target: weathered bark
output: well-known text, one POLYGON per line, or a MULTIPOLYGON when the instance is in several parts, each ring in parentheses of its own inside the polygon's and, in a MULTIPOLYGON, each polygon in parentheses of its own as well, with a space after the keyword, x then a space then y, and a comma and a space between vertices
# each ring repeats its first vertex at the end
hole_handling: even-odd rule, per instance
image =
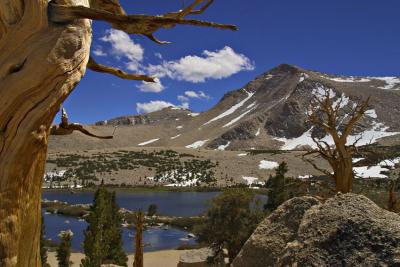
MULTIPOLYGON (((62 103, 71 92, 84 74, 88 63, 91 40, 91 19, 107 21, 115 28, 133 34, 140 34, 160 43, 152 34, 160 28, 172 28, 179 24, 211 27, 235 30, 236 26, 219 24, 211 22, 184 19, 185 15, 201 13, 212 4, 212 0, 195 0, 192 5, 182 11, 166 14, 162 16, 127 15, 117 0, 0 0, 0 7, 0 192, 0 267, 22 266, 27 267, 40 266, 39 240, 40 234, 40 208, 41 186, 44 171, 47 149, 47 140, 52 122, 62 103), (204 2, 207 3, 197 11, 193 9, 204 2)), ((151 77, 125 73, 120 70, 91 61, 89 67, 97 71, 113 74, 121 78, 152 81, 151 77)), ((66 123, 52 129, 54 134, 71 134, 75 129, 95 137, 99 137, 88 132, 79 125, 66 123)))
POLYGON ((112 67, 107 66, 100 64, 97 63, 94 59, 90 57, 89 60, 87 67, 93 71, 111 74, 124 79, 131 80, 140 80, 148 82, 155 82, 154 78, 146 75, 139 74, 135 74, 127 73, 119 69, 112 67))
POLYGON ((339 192, 347 193, 352 191, 353 185, 353 181, 354 175, 353 171, 352 158, 350 154, 350 160, 346 159, 342 160, 335 168, 334 172, 335 176, 336 187, 336 191, 339 192))
MULTIPOLYGON (((0 49, 1 53, 0 64, 0 266, 40 266, 39 240, 40 232, 40 210, 41 184, 44 171, 47 149, 47 137, 52 122, 62 103, 82 77, 88 60, 91 37, 91 22, 86 19, 77 20, 70 24, 59 25, 48 22, 47 14, 48 0, 15 0, 0 2, 0 49)), ((88 6, 88 0, 74 0, 69 3, 88 6)))

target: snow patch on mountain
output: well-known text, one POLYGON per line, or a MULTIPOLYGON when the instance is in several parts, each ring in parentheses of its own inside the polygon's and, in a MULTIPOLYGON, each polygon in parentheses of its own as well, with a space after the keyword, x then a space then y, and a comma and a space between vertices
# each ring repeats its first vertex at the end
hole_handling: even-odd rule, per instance
POLYGON ((157 139, 152 139, 138 144, 138 146, 144 146, 155 142, 159 140, 161 138, 155 138, 157 139))
POLYGON ((228 127, 232 125, 241 119, 256 108, 257 106, 254 107, 246 111, 226 124, 222 127, 225 127, 223 128, 228 127))
POLYGON ((370 82, 373 80, 379 80, 385 82, 386 85, 384 86, 377 87, 377 88, 385 90, 400 90, 400 78, 398 77, 364 77, 366 78, 360 77, 356 77, 352 76, 348 77, 330 77, 322 75, 323 78, 333 81, 338 82, 344 83, 363 82, 370 82))
POLYGON ((254 103, 249 104, 246 108, 247 109, 254 107, 256 103, 256 101, 252 102, 254 103))
POLYGON ((308 145, 312 147, 315 146, 315 145, 311 137, 312 129, 314 128, 310 128, 308 131, 304 132, 301 136, 294 138, 290 139, 284 138, 274 137, 274 139, 284 143, 281 147, 280 149, 283 150, 292 150, 300 146, 308 145))
POLYGON ((384 86, 378 87, 379 89, 388 90, 400 90, 400 78, 398 77, 373 77, 373 79, 384 81, 387 84, 384 86))
POLYGON ((388 178, 387 175, 381 173, 386 172, 394 168, 395 165, 400 163, 400 157, 397 158, 391 159, 387 159, 380 162, 376 165, 374 166, 370 166, 354 167, 353 169, 356 175, 362 178, 388 178))
POLYGON ((348 105, 350 101, 350 98, 348 97, 343 93, 342 94, 333 104, 333 107, 335 107, 339 105, 339 108, 342 108, 348 105))
MULTIPOLYGON (((358 139, 357 146, 361 146, 374 143, 378 141, 379 139, 395 135, 400 134, 400 132, 387 132, 388 128, 382 123, 375 123, 372 128, 365 131, 359 134, 349 135, 347 142, 348 145, 353 144, 358 139)), ((312 141, 311 135, 313 127, 306 131, 300 137, 290 139, 274 137, 274 139, 280 141, 284 143, 281 147, 282 150, 292 150, 299 147, 308 145, 312 148, 317 148, 316 144, 312 141)), ((325 137, 320 140, 327 142, 330 145, 334 145, 333 140, 330 135, 326 135, 325 137)))
POLYGON ((204 125, 210 124, 210 123, 223 118, 227 116, 232 114, 246 103, 254 94, 255 93, 250 93, 245 90, 243 90, 247 93, 247 97, 227 110, 216 117, 210 120, 203 124, 204 125))
POLYGON ((299 79, 299 83, 303 82, 305 79, 309 78, 309 75, 305 73, 302 73, 299 79))
MULTIPOLYGON (((400 134, 400 132, 388 132, 389 127, 386 126, 382 123, 376 121, 377 117, 376 111, 372 109, 365 111, 365 115, 375 120, 373 124, 372 123, 372 128, 368 129, 361 133, 349 136, 347 140, 348 145, 355 143, 358 139, 357 146, 365 145, 377 142, 378 139, 395 135, 400 134)), ((294 138, 288 139, 284 137, 274 137, 274 139, 284 143, 281 147, 282 150, 291 150, 303 146, 309 146, 312 148, 317 148, 317 146, 312 139, 311 135, 313 128, 312 126, 308 131, 304 132, 301 136, 294 138)), ((324 100, 327 95, 332 99, 337 98, 333 103, 333 107, 339 106, 339 108, 343 108, 350 104, 350 98, 343 93, 338 97, 336 93, 331 89, 322 85, 317 85, 311 92, 320 100, 324 100)), ((334 145, 333 140, 330 135, 326 135, 322 140, 330 145, 334 145)), ((353 109, 358 104, 353 103, 353 109)), ((346 119, 347 115, 342 118, 342 121, 346 119)), ((308 111, 306 111, 306 115, 308 115, 308 111)))
POLYGON ((172 140, 173 140, 181 136, 181 134, 179 134, 177 135, 170 138, 172 140))
POLYGON ((255 134, 255 136, 259 136, 260 134, 261 129, 259 127, 257 131, 255 134))
MULTIPOLYGON (((361 137, 362 138, 358 141, 357 146, 361 146, 374 143, 378 141, 379 139, 400 134, 400 132, 388 132, 386 131, 390 128, 381 123, 378 123, 374 124, 373 128, 365 131, 359 134, 349 136, 347 144, 353 144, 357 139, 361 137)), ((333 140, 330 138, 330 143, 333 144, 333 140)))
POLYGON ((269 74, 265 77, 265 80, 269 80, 269 79, 273 78, 273 75, 269 74))
POLYGON ((301 179, 309 179, 313 177, 313 175, 300 175, 296 178, 301 179))
POLYGON ((353 158, 352 161, 354 163, 356 163, 362 160, 364 160, 364 158, 353 158))
POLYGON ((170 187, 183 187, 194 186, 198 184, 199 179, 194 175, 190 172, 185 172, 181 174, 179 174, 179 179, 177 179, 178 174, 177 170, 171 170, 173 171, 166 172, 159 178, 158 179, 159 182, 170 182, 170 183, 163 186, 170 187))
POLYGON ((259 164, 259 169, 274 169, 280 165, 276 162, 275 161, 261 160, 259 164))
POLYGON ((228 140, 227 144, 218 146, 217 150, 223 151, 232 143, 229 141, 228 140))
POLYGON ((246 176, 242 176, 242 180, 243 178, 247 183, 247 185, 252 185, 254 183, 259 179, 255 177, 246 176))
POLYGON ((63 177, 67 170, 62 170, 58 171, 50 171, 45 173, 44 178, 47 181, 49 181, 54 178, 58 178, 63 177))
POLYGON ((336 95, 334 91, 330 88, 328 88, 320 84, 319 84, 312 90, 312 94, 318 98, 320 100, 321 100, 325 99, 326 95, 327 90, 328 92, 329 98, 334 98, 336 95))
POLYGON ((377 118, 377 114, 375 110, 376 109, 373 109, 365 111, 365 115, 375 119, 377 118))
POLYGON ((246 156, 249 154, 245 153, 241 153, 237 154, 237 156, 242 157, 242 156, 246 156))
POLYGON ((334 77, 322 76, 323 78, 328 79, 332 81, 344 83, 363 82, 370 82, 371 80, 366 78, 356 77, 351 76, 347 77, 334 77))
POLYGON ((186 148, 191 148, 196 149, 202 147, 208 140, 208 139, 206 140, 200 140, 195 142, 191 144, 186 146, 186 148))

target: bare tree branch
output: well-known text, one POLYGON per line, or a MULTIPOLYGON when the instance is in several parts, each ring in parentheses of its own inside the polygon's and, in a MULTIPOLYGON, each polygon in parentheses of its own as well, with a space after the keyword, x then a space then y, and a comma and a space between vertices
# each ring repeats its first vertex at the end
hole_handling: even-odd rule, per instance
POLYGON ((107 11, 114 14, 126 15, 126 13, 122 7, 119 2, 119 0, 94 0, 91 5, 91 7, 95 9, 107 11))
POLYGON ((50 132, 51 135, 69 135, 73 133, 74 131, 78 131, 86 135, 97 138, 102 139, 111 139, 114 137, 112 136, 102 136, 96 135, 83 128, 83 126, 79 124, 75 123, 69 123, 68 120, 68 116, 64 108, 62 108, 62 114, 61 123, 57 126, 55 125, 51 127, 50 132))
POLYGON ((127 73, 117 68, 107 66, 100 64, 99 64, 91 57, 90 57, 88 62, 87 67, 93 71, 104 73, 108 73, 114 75, 123 79, 132 80, 140 80, 148 82, 155 82, 154 78, 146 75, 138 74, 133 74, 127 73))
POLYGON ((236 25, 220 24, 206 21, 182 19, 178 17, 159 16, 137 15, 114 14, 105 10, 95 9, 82 6, 74 6, 60 5, 52 3, 49 3, 49 17, 51 21, 58 23, 64 23, 72 21, 76 19, 88 19, 105 21, 111 24, 113 28, 124 31, 129 34, 140 34, 145 36, 158 43, 166 43, 157 40, 153 35, 153 33, 162 28, 172 28, 179 24, 180 25, 187 25, 218 28, 221 29, 237 30, 236 25))
POLYGON ((171 12, 163 15, 164 17, 168 17, 177 18, 181 19, 188 15, 196 15, 201 14, 215 1, 213 0, 195 0, 193 3, 183 10, 181 10, 177 12, 171 12), (207 1, 207 3, 203 5, 200 9, 196 10, 193 10, 194 8, 205 1, 207 1))
MULTIPOLYGON (((309 155, 309 153, 305 153, 307 154, 304 154, 302 158, 303 158, 303 160, 307 162, 313 166, 313 168, 330 177, 331 177, 335 178, 334 177, 330 172, 324 169, 323 169, 316 165, 316 163, 312 160, 308 158, 304 157, 307 155, 309 155)), ((315 151, 316 153, 319 151, 315 151)))
POLYGON ((366 111, 368 107, 370 99, 370 97, 368 97, 364 102, 357 104, 357 105, 354 109, 351 115, 351 117, 349 121, 346 125, 343 131, 341 138, 343 139, 347 139, 347 138, 350 134, 352 129, 357 122, 359 121, 366 111))

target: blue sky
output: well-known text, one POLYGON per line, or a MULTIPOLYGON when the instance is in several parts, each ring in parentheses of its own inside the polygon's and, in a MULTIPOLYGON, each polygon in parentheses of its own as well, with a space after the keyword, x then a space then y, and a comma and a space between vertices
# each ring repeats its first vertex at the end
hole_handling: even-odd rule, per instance
MULTIPOLYGON (((122 80, 111 75, 96 73, 88 70, 85 76, 64 104, 72 121, 84 123, 90 123, 123 115, 134 114, 168 103, 187 106, 194 111, 204 111, 216 104, 224 93, 241 87, 258 75, 282 63, 294 64, 309 69, 335 74, 377 76, 400 76, 400 0, 337 0, 333 1, 309 0, 305 1, 285 0, 217 0, 204 14, 197 16, 198 19, 235 24, 240 28, 237 32, 216 29, 179 26, 173 29, 159 31, 155 34, 159 39, 173 42, 168 45, 158 45, 140 36, 127 36, 115 31, 110 31, 110 27, 104 23, 94 22, 93 33, 92 55, 100 63, 122 68, 127 71, 151 73, 159 75, 161 85, 150 87, 139 82, 122 80), (152 101, 158 101, 148 105, 152 101)), ((159 14, 180 9, 183 1, 179 0, 120 0, 128 13, 159 14)))

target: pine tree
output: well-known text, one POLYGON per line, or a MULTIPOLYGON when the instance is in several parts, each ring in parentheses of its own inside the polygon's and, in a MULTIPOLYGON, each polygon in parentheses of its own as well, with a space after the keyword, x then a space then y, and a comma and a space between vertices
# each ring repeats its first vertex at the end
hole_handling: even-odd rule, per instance
POLYGON ((265 209, 269 211, 273 211, 274 210, 286 200, 285 191, 285 174, 287 173, 288 169, 286 162, 281 162, 275 171, 275 175, 274 176, 270 175, 269 179, 266 185, 269 189, 268 194, 268 202, 264 205, 265 209))
MULTIPOLYGON (((217 264, 224 262, 224 249, 228 249, 228 256, 230 261, 232 261, 256 227, 262 218, 263 214, 256 209, 250 208, 255 199, 255 194, 247 189, 229 189, 211 200, 211 207, 206 213, 203 224, 197 226, 195 229, 199 242, 205 243, 212 248, 214 255, 210 260, 217 264)), ((219 266, 226 266, 224 265, 216 265, 219 266)))
POLYGON ((69 229, 68 231, 64 231, 60 232, 59 236, 61 240, 56 252, 57 253, 56 255, 58 262, 59 267, 69 267, 71 264, 70 260, 71 250, 71 242, 73 234, 69 229))
POLYGON ((147 215, 147 216, 151 216, 149 217, 156 215, 157 211, 158 208, 156 204, 150 204, 148 208, 147 215))
POLYGON ((122 230, 121 228, 122 218, 121 214, 119 212, 119 207, 116 201, 116 196, 114 191, 111 194, 110 204, 111 210, 110 227, 108 231, 108 237, 110 244, 110 248, 107 259, 106 258, 106 263, 112 263, 121 266, 127 266, 127 258, 126 254, 123 249, 122 230))
POLYGON ((87 218, 88 226, 84 233, 85 239, 83 244, 86 257, 82 261, 81 266, 86 267, 98 267, 102 264, 110 263, 122 266, 127 266, 127 257, 123 249, 122 232, 121 228, 122 218, 119 212, 119 208, 116 202, 115 193, 109 193, 104 187, 100 187, 95 193, 94 200, 90 213, 87 218))

